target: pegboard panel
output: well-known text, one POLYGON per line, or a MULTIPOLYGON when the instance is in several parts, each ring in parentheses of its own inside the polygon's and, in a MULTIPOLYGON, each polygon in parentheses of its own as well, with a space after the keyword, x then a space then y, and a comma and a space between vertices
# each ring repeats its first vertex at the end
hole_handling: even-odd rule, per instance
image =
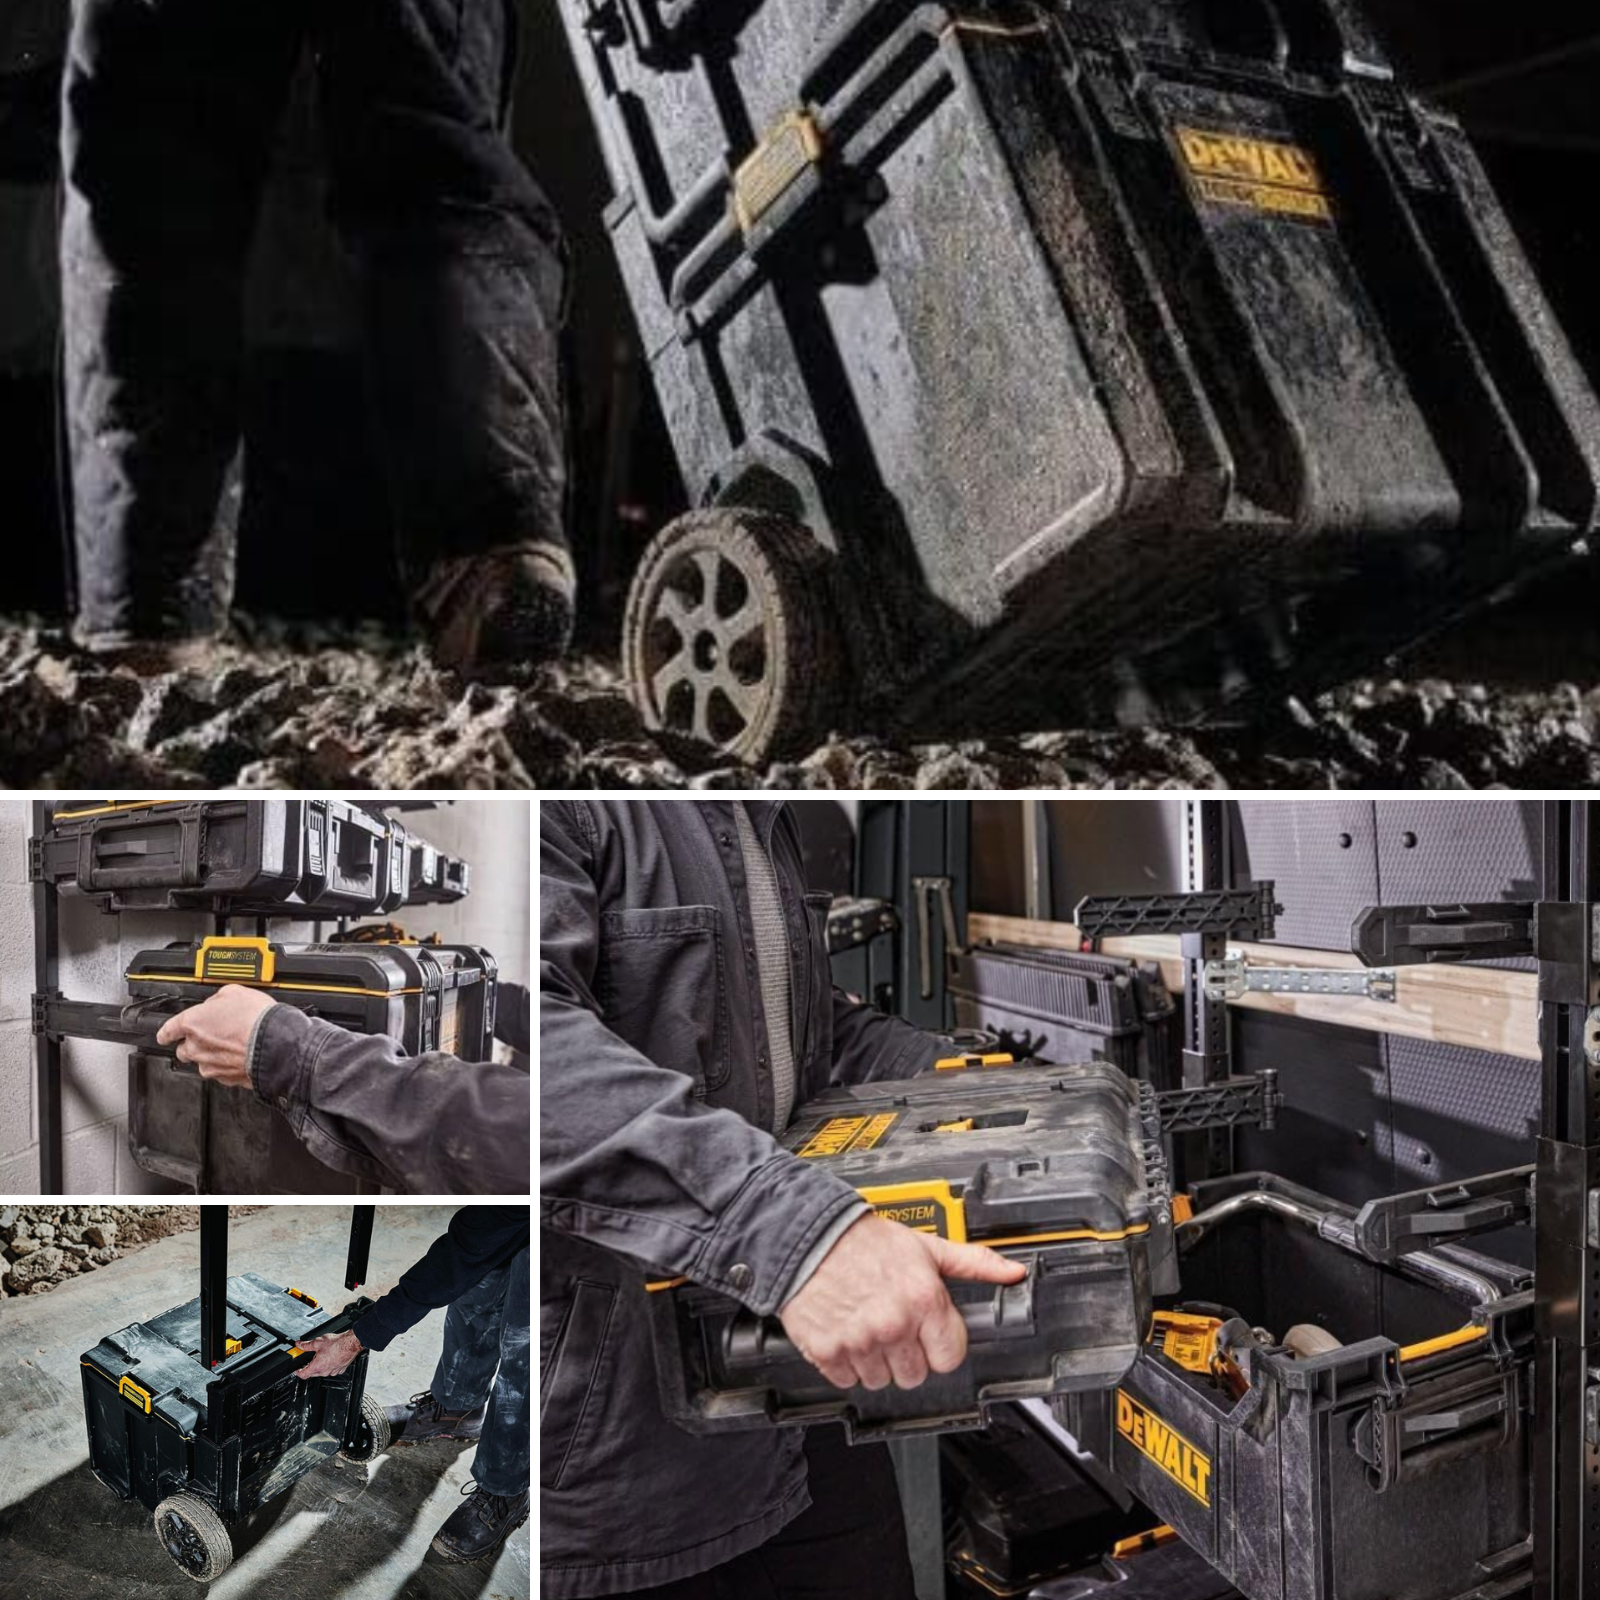
POLYGON ((1232 869, 1235 884, 1270 878, 1285 909, 1277 921, 1277 942, 1312 949, 1349 950, 1351 925, 1360 909, 1379 902, 1373 803, 1369 800, 1342 798, 1316 799, 1297 796, 1284 800, 1241 800, 1236 802, 1232 869))
MULTIPOLYGON (((1538 801, 1476 797, 1459 801, 1411 797, 1375 802, 1378 881, 1383 903, 1404 905, 1446 900, 1482 901, 1538 899, 1540 891, 1540 805, 1538 801)), ((1533 970, 1530 958, 1495 962, 1497 966, 1533 970)))

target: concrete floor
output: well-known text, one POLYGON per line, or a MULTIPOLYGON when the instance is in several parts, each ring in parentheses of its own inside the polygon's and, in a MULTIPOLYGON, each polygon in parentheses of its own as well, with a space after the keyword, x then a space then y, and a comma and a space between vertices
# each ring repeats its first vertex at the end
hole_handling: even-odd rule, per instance
MULTIPOLYGON (((366 1465, 332 1459, 233 1530, 236 1556, 231 1568, 210 1585, 198 1585, 178 1572, 157 1540, 149 1512, 136 1501, 121 1501, 90 1472, 80 1385, 79 1357, 104 1334, 164 1311, 198 1294, 198 1234, 172 1236, 48 1293, 6 1301, 0 1312, 0 1600, 246 1600, 528 1600, 531 1523, 514 1532, 494 1562, 449 1565, 428 1547, 470 1477, 474 1446, 459 1442, 395 1448, 366 1465)), ((329 1307, 341 1306, 350 1209, 333 1206, 275 1205, 231 1225, 229 1271, 255 1270, 274 1282, 302 1288, 329 1307)), ((379 1206, 366 1294, 382 1294, 446 1227, 451 1207, 379 1206)), ((370 1360, 368 1392, 386 1406, 427 1388, 439 1353, 444 1315, 441 1309, 370 1360)))

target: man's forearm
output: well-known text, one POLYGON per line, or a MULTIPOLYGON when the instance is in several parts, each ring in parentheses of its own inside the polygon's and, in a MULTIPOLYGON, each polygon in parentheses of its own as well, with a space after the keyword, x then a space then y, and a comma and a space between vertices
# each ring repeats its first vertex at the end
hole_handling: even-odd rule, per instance
POLYGON ((248 1066, 255 1093, 282 1113, 309 1153, 335 1169, 377 1178, 395 1189, 416 1193, 525 1193, 530 1169, 531 1082, 528 1076, 514 1068, 491 1063, 465 1063, 449 1055, 402 1056, 387 1037, 357 1035, 280 1004, 262 1014, 251 1037, 248 1066))

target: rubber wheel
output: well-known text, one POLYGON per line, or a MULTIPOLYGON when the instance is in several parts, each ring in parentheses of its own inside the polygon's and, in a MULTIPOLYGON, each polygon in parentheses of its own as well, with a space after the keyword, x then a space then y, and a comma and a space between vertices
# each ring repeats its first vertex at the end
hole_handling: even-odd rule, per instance
POLYGON ((208 1582, 216 1578, 232 1564, 233 1548, 228 1530, 213 1507, 198 1495, 184 1492, 165 1498, 155 1508, 153 1518, 158 1537, 177 1567, 188 1577, 198 1582, 208 1582))
POLYGON ((622 657, 634 701, 649 728, 689 737, 752 765, 809 748, 828 734, 840 664, 831 634, 826 552, 801 526, 776 514, 719 506, 678 517, 651 540, 630 587, 624 618, 622 657))
POLYGON ((390 1442, 389 1424, 385 1411, 369 1396, 364 1395, 360 1410, 359 1445, 341 1450, 340 1455, 345 1459, 355 1462, 367 1462, 386 1450, 390 1442))
POLYGON ((1302 1323, 1291 1326, 1284 1336, 1283 1347, 1289 1354, 1302 1359, 1324 1354, 1342 1348, 1342 1342, 1320 1325, 1302 1323))

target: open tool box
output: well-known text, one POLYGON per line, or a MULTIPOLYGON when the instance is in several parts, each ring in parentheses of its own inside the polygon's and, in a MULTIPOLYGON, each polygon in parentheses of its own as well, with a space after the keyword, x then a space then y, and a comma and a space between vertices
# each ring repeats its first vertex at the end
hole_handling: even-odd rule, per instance
POLYGON ((1044 1067, 972 1061, 907 1080, 834 1090, 798 1110, 785 1141, 801 1158, 824 1163, 884 1215, 917 1229, 985 1244, 1028 1260, 1028 1276, 1015 1286, 949 1285, 968 1328, 970 1357, 955 1373, 931 1376, 917 1390, 839 1391, 801 1358, 775 1319, 760 1319, 726 1296, 679 1281, 651 1285, 663 1403, 668 1415, 692 1432, 838 1421, 857 1437, 978 1427, 997 1402, 1110 1385, 1137 1357, 1155 1286, 1170 1289, 1170 1206, 1154 1097, 1107 1063, 1044 1067))
MULTIPOLYGON (((366 1461, 388 1448, 388 1425, 382 1408, 365 1396, 366 1351, 337 1376, 300 1379, 295 1372, 313 1359, 303 1340, 344 1331, 372 1304, 363 1296, 331 1316, 303 1290, 272 1284, 255 1273, 227 1276, 227 1208, 211 1205, 201 1210, 199 1298, 106 1335, 80 1359, 90 1464, 97 1479, 124 1499, 136 1499, 153 1513, 157 1535, 180 1570, 195 1581, 210 1582, 232 1562, 232 1524, 284 1493, 335 1454, 366 1461)), ((355 1206, 345 1285, 352 1292, 365 1280, 375 1207, 355 1206)))

